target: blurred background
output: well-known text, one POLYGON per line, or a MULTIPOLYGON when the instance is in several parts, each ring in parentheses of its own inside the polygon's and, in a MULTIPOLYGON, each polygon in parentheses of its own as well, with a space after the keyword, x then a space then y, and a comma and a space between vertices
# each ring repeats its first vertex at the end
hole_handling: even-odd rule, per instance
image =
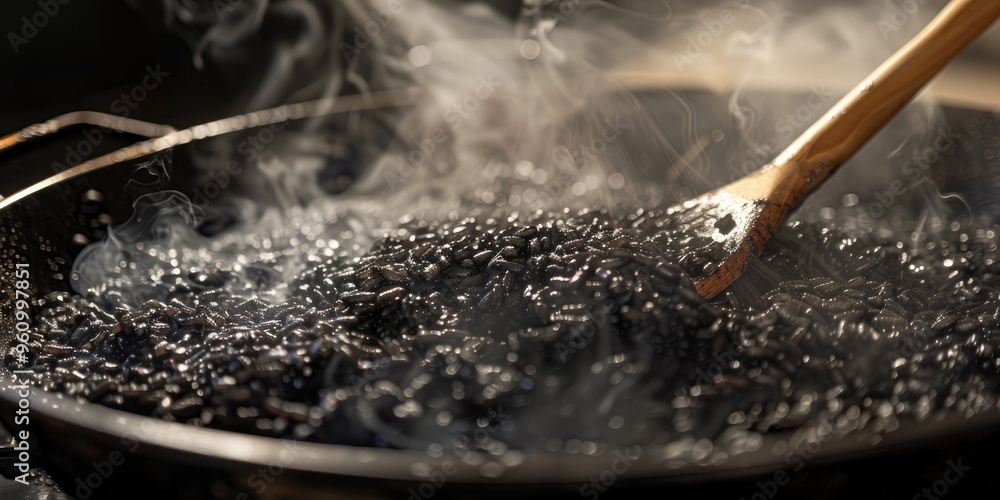
MULTIPOLYGON (((182 0, 81 2, 53 0, 50 16, 36 0, 17 0, 0 5, 0 28, 7 42, 0 51, 0 126, 3 134, 66 112, 78 110, 101 111, 181 128, 230 115, 332 94, 364 91, 369 84, 391 89, 409 83, 404 72, 380 66, 374 58, 352 60, 343 47, 353 45, 374 4, 362 1, 336 2, 297 0, 182 0)), ((831 105, 873 67, 917 32, 946 3, 942 0, 812 2, 808 0, 674 2, 555 0, 528 2, 493 0, 488 2, 432 1, 446 11, 482 6, 510 19, 527 19, 528 36, 557 27, 539 49, 542 57, 575 56, 630 89, 655 93, 664 89, 706 91, 705 103, 694 106, 675 97, 646 113, 670 128, 679 118, 687 125, 712 121, 711 127, 669 147, 666 160, 698 173, 677 178, 681 196, 709 188, 754 169, 805 127, 803 123, 786 124, 774 144, 766 144, 787 115, 802 103, 783 94, 798 93, 807 98, 819 84, 823 89, 822 109, 831 105), (721 22, 720 13, 728 8, 734 21, 721 22)), ((995 27, 947 70, 921 98, 925 105, 906 111, 897 144, 883 141, 880 159, 914 135, 933 141, 936 104, 1000 111, 1000 27, 995 27)), ((66 166, 136 141, 136 137, 78 128, 5 155, 0 164, 0 194, 38 180, 66 166)), ((338 144, 321 152, 327 159, 320 174, 328 192, 339 192, 358 176, 365 153, 353 145, 338 144)), ((192 154, 203 172, 217 168, 234 155, 237 138, 199 143, 192 154)), ((390 39, 388 29, 374 37, 386 42, 380 51, 405 51, 408 38, 390 39)), ((443 24, 426 37, 463 35, 461 26, 443 24)), ((905 146, 919 152, 925 145, 918 139, 905 146)), ((368 137, 377 137, 387 130, 368 128, 368 137)))

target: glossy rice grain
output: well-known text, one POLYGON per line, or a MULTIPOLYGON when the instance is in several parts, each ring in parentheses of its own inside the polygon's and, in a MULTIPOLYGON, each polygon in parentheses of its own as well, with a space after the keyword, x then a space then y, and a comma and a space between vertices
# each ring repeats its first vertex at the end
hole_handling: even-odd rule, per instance
POLYGON ((510 449, 580 452, 624 446, 687 441, 693 459, 707 459, 713 450, 752 448, 758 433, 825 425, 845 432, 863 427, 892 432, 903 420, 922 420, 941 413, 975 414, 995 408, 1000 387, 1000 268, 995 225, 980 223, 913 235, 849 231, 831 222, 786 224, 758 263, 775 273, 795 276, 753 302, 724 295, 712 303, 701 298, 676 260, 684 248, 671 248, 660 228, 625 224, 601 211, 520 216, 452 218, 447 222, 406 220, 360 255, 311 253, 293 267, 282 255, 223 272, 212 266, 184 270, 163 297, 132 308, 105 297, 52 293, 42 301, 34 368, 39 386, 126 411, 199 426, 328 443, 427 450, 453 450, 456 444, 498 453, 510 449), (279 296, 264 293, 282 280, 279 270, 297 269, 279 296))

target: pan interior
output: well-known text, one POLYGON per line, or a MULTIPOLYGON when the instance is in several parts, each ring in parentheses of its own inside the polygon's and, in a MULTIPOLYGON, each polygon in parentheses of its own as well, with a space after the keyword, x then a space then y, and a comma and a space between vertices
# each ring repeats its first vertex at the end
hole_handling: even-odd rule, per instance
MULTIPOLYGON (((993 414, 997 402, 989 398, 988 391, 996 387, 996 366, 989 364, 991 353, 979 351, 989 344, 990 318, 981 318, 983 311, 991 307, 989 302, 969 302, 968 308, 952 320, 939 314, 918 320, 929 328, 931 333, 911 337, 921 341, 919 345, 899 340, 902 335, 911 334, 899 320, 932 306, 933 296, 920 296, 919 283, 913 283, 910 287, 897 285, 895 290, 886 290, 882 284, 870 284, 872 275, 889 268, 889 263, 911 266, 937 266, 937 270, 949 268, 960 271, 963 256, 970 262, 970 257, 942 251, 948 248, 961 248, 964 243, 971 248, 958 253, 986 251, 995 237, 988 234, 992 227, 988 221, 960 222, 958 227, 953 229, 951 224, 936 228, 936 235, 946 235, 941 239, 923 239, 918 242, 939 260, 929 263, 907 260, 902 255, 912 248, 897 248, 898 252, 878 256, 882 261, 865 254, 871 247, 857 246, 857 235, 850 226, 850 221, 856 221, 861 217, 857 210, 841 206, 831 214, 822 204, 825 200, 817 200, 814 204, 803 209, 797 220, 785 230, 784 239, 778 238, 779 249, 765 256, 743 287, 734 289, 727 302, 710 306, 716 308, 737 308, 749 306, 755 296, 776 286, 790 277, 802 277, 796 274, 807 268, 818 277, 830 277, 827 281, 794 282, 780 286, 766 298, 768 307, 756 310, 756 315, 744 319, 760 332, 770 332, 769 327, 782 321, 792 324, 805 318, 815 321, 804 309, 836 306, 856 315, 849 307, 858 305, 847 301, 854 293, 842 294, 845 290, 859 290, 861 294, 854 298, 865 304, 860 314, 871 314, 866 320, 873 326, 885 327, 883 330, 857 331, 844 331, 850 324, 836 322, 829 328, 830 338, 847 335, 860 336, 869 335, 872 342, 881 338, 887 339, 881 344, 876 342, 864 345, 889 346, 887 353, 895 349, 911 348, 918 351, 937 342, 941 343, 944 354, 957 344, 966 346, 959 349, 966 358, 945 360, 960 367, 973 383, 948 402, 948 394, 942 394, 939 405, 952 405, 955 412, 960 414, 968 410, 977 414, 993 414), (814 248, 804 254, 799 240, 804 238, 820 243, 821 249, 814 248), (987 340, 968 344, 959 344, 959 336, 967 341, 973 333, 982 335, 987 340), (973 316, 980 322, 971 325, 960 322, 973 316), (841 232, 831 232, 828 228, 835 224, 841 226, 841 232), (864 282, 850 283, 861 275, 866 276, 864 282), (817 288, 828 290, 825 295, 815 293, 817 288), (874 309, 872 305, 880 301, 882 306, 874 309), (857 247, 862 255, 852 253, 857 247), (845 244, 843 240, 851 240, 852 244, 845 244), (905 312, 899 312, 894 306, 901 308, 905 312), (883 269, 874 269, 884 263, 883 269)), ((39 289, 37 297, 56 291, 69 292, 68 285, 72 264, 81 249, 70 246, 74 236, 90 231, 95 239, 92 208, 94 200, 86 195, 89 189, 105 186, 99 179, 88 179, 78 184, 63 186, 51 190, 3 215, 6 219, 5 258, 10 262, 27 259, 38 272, 35 284, 39 289)), ((870 374, 875 378, 887 382, 884 388, 889 402, 896 395, 897 402, 905 407, 907 417, 899 421, 894 403, 887 409, 880 404, 865 406, 864 399, 872 397, 866 394, 855 403, 858 412, 869 412, 869 425, 860 425, 860 430, 850 426, 858 424, 857 417, 845 420, 846 427, 839 427, 835 416, 831 419, 834 423, 824 429, 820 424, 805 427, 807 431, 793 438, 786 438, 785 442, 822 439, 833 430, 839 433, 865 436, 868 440, 851 441, 857 448, 840 449, 830 446, 828 453, 832 455, 865 448, 862 442, 871 443, 870 438, 884 433, 892 433, 909 425, 933 427, 936 419, 932 418, 921 424, 920 412, 921 405, 930 405, 925 416, 930 416, 934 405, 929 391, 918 392, 911 402, 898 399, 906 391, 895 392, 896 382, 947 386, 950 380, 927 379, 900 379, 898 374, 909 369, 915 358, 908 357, 898 367, 893 359, 890 372, 870 374), (906 418, 917 415, 916 422, 905 423, 906 418), (928 396, 927 402, 921 402, 920 396, 928 396)), ((762 358, 760 354, 768 349, 767 343, 755 343, 753 338, 739 338, 739 349, 728 350, 733 337, 717 337, 728 341, 721 344, 706 343, 701 354, 704 364, 692 367, 690 371, 693 380, 687 380, 679 387, 687 392, 678 404, 721 400, 739 389, 739 380, 755 369, 766 370, 759 362, 762 358), (702 383, 697 380, 700 375, 708 378, 702 383), (698 387, 697 394, 690 394, 693 387, 698 387), (748 365, 756 357, 758 365, 748 365), (734 367, 733 361, 742 361, 734 367), (728 352, 732 361, 724 356, 728 352)), ((661 451, 646 456, 655 456, 652 463, 662 465, 665 457, 670 457, 674 464, 680 466, 684 464, 724 466, 727 462, 720 456, 758 456, 775 461, 781 459, 781 453, 775 454, 774 449, 762 450, 763 442, 753 441, 753 432, 735 436, 741 439, 742 454, 713 443, 708 453, 704 453, 705 442, 698 438, 661 442, 661 451)), ((805 403, 800 392, 794 402, 805 408, 800 408, 790 405, 782 411, 777 406, 770 409, 786 412, 786 417, 768 423, 775 434, 782 434, 782 427, 800 428, 803 422, 796 422, 795 418, 807 420, 823 412, 812 412, 812 405, 821 402, 815 398, 805 403)), ((976 190, 983 189, 972 181, 951 177, 947 182, 964 185, 969 189, 966 200, 984 200, 972 213, 988 215, 993 208, 987 198, 976 190)), ((834 350, 838 358, 831 361, 833 367, 843 367, 845 362, 864 365, 865 361, 855 345, 835 343, 834 347, 840 347, 840 351, 834 350)), ((798 372, 814 370, 818 373, 829 371, 831 366, 819 365, 807 358, 817 359, 815 352, 792 362, 793 366, 784 370, 798 372)), ((548 452, 568 456, 580 453, 575 444, 570 444, 567 439, 547 450, 544 443, 536 452, 543 453, 548 452)), ((980 174, 968 166, 976 164, 976 159, 958 156, 954 160, 971 179, 980 174)), ((846 416, 851 406, 839 394, 829 395, 824 392, 822 402, 828 406, 834 400, 846 406, 840 409, 846 416)), ((920 215, 902 202, 895 209, 910 215, 912 224, 920 224, 920 215)), ((927 368, 927 363, 939 362, 929 353, 926 360, 917 359, 912 369, 914 373, 927 368)), ((796 341, 794 337, 771 336, 771 345, 796 341)), ((977 264, 985 264, 986 260, 992 259, 988 253, 973 256, 977 264)), ((503 424, 495 419, 486 425, 497 428, 489 432, 504 432, 497 424, 503 424)), ((831 345, 817 340, 816 348, 828 352, 831 345)), ((595 455, 601 456, 615 449, 628 446, 612 446, 595 455)), ((740 411, 731 411, 721 416, 727 419, 731 418, 740 411)), ((805 379, 807 383, 821 384, 818 374, 816 379, 805 379)), ((780 365, 780 358, 770 358, 771 365, 780 365)), ((891 238, 893 229, 882 227, 882 234, 889 233, 891 238)), ((955 283, 964 282, 966 276, 962 274, 961 279, 951 278, 955 283)), ((656 475, 655 469, 645 469, 644 474, 656 475)), ((879 244, 878 248, 884 253, 889 245, 879 244)), ((108 203, 109 212, 115 204, 113 200, 108 203)), ((780 379, 773 387, 780 391, 780 379)), ((127 202, 118 199, 118 204, 128 206, 127 202)), ((788 335, 795 335, 795 329, 789 329, 788 335)), ((967 289, 959 288, 956 293, 964 293, 967 289)), ((987 273, 985 285, 991 284, 987 273)), ((876 231, 873 238, 878 239, 880 233, 876 231)), ((743 418, 749 418, 748 412, 743 412, 743 418)), ((979 273, 969 278, 984 277, 979 273)), ((976 118, 968 118, 970 123, 976 122, 976 118)), ((107 193, 109 200, 113 198, 113 193, 107 193)), ((364 449, 358 449, 356 453, 364 453, 364 449)), ((598 238, 598 243, 609 243, 598 238)), ((899 436, 908 435, 900 430, 899 436)), ((622 445, 635 444, 622 441, 622 445)), ((8 266, 3 272, 12 271, 8 266)), ((957 308, 959 303, 949 305, 957 308)), ((98 214, 105 213, 102 207, 98 214)), ((919 280, 923 276, 915 273, 919 280)))

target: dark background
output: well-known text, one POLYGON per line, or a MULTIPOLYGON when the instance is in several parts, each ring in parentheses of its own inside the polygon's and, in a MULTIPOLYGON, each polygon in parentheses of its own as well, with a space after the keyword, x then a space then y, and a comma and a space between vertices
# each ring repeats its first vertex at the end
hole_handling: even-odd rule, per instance
POLYGON ((0 104, 0 123, 4 130, 10 130, 66 112, 82 109, 110 112, 111 103, 122 93, 140 83, 147 65, 159 65, 172 75, 135 110, 132 117, 154 121, 169 117, 186 121, 175 125, 191 124, 216 115, 229 104, 231 89, 226 89, 222 79, 209 68, 204 71, 195 71, 189 47, 184 41, 167 33, 163 26, 144 18, 122 0, 94 2, 69 1, 25 44, 19 45, 16 55, 7 35, 11 32, 20 33, 23 25, 22 15, 30 17, 40 10, 35 1, 19 0, 0 5, 0 30, 4 35, 4 42, 0 47, 0 91, 6 97, 0 104))
MULTIPOLYGON (((145 19, 122 0, 92 2, 72 0, 58 10, 27 44, 20 44, 15 55, 7 33, 22 33, 24 15, 30 18, 41 9, 35 1, 19 0, 0 5, 0 96, 0 136, 14 132, 26 126, 72 111, 89 110, 115 114, 112 105, 123 94, 141 84, 148 65, 170 74, 130 112, 129 117, 165 124, 180 128, 223 116, 233 108, 234 91, 219 74, 209 67, 202 71, 195 69, 190 48, 184 41, 166 32, 163 26, 145 19)), ((53 174, 52 161, 65 161, 68 146, 73 147, 85 138, 83 126, 74 128, 3 153, 0 162, 0 194, 6 194, 53 174)), ((112 132, 104 135, 92 156, 109 152, 134 142, 139 138, 112 132)))

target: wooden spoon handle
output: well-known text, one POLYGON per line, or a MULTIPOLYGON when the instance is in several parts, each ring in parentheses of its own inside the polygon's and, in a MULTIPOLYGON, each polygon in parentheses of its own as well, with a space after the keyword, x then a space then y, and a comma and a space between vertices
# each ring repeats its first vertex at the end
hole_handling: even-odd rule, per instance
POLYGON ((738 191, 750 198, 769 199, 775 203, 795 207, 838 167, 847 160, 891 119, 945 66, 963 49, 989 27, 1000 15, 1000 0, 952 0, 921 32, 881 65, 834 106, 825 116, 810 127, 768 165, 735 184, 740 184, 738 191))

